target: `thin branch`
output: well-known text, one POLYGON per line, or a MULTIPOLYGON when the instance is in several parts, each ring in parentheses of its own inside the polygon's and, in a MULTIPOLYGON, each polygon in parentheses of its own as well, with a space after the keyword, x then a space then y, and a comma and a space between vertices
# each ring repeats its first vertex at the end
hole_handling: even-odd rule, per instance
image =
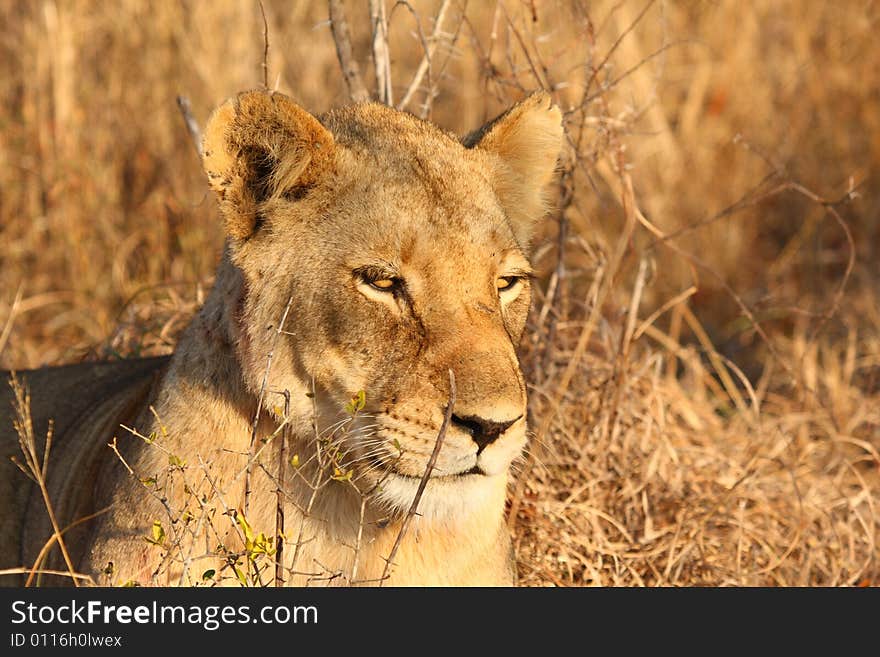
POLYGON ((273 338, 272 346, 268 355, 266 367, 261 385, 260 391, 252 425, 249 448, 249 455, 245 478, 244 516, 247 517, 249 501, 251 490, 251 479, 252 467, 255 456, 254 453, 254 448, 256 441, 257 428, 262 411, 265 394, 275 350, 279 336, 283 331, 293 300, 292 295, 288 300, 283 313, 278 327, 273 338))
MULTIPOLYGON (((76 580, 82 580, 89 583, 94 586, 95 583, 92 577, 88 575, 72 572, 47 569, 40 569, 34 572, 39 575, 50 575, 66 577, 70 577, 75 586, 79 586, 76 580)), ((20 567, 6 569, 0 570, 0 577, 11 575, 22 575, 32 573, 32 569, 20 567)))
POLYGON ((311 494, 305 510, 301 513, 299 529, 289 572, 294 572, 301 552, 306 522, 310 516, 319 491, 326 482, 322 482, 323 472, 323 459, 320 435, 318 429, 318 412, 314 377, 311 381, 312 423, 314 436, 316 471, 314 483, 309 483, 311 494))
POLYGON ((455 377, 451 368, 448 372, 450 388, 449 398, 444 417, 432 452, 410 507, 403 521, 384 568, 379 584, 381 586, 390 575, 390 570, 393 564, 394 559, 413 517, 417 514, 418 505, 431 474, 435 466, 453 411, 456 400, 456 392, 455 377))
POLYGON ((438 85, 444 78, 447 67, 455 55, 455 51, 464 21, 464 9, 461 9, 461 13, 459 13, 455 28, 447 38, 448 42, 448 54, 435 74, 435 67, 429 67, 427 75, 427 91, 420 108, 419 115, 421 119, 430 119, 434 100, 438 93, 438 85))
MULTIPOLYGON (((61 536, 54 535, 43 545, 34 562, 24 586, 29 588, 32 583, 35 576, 47 572, 39 570, 39 565, 43 560, 48 552, 61 536)), ((71 529, 81 524, 89 521, 109 511, 112 507, 111 505, 78 519, 65 527, 61 532, 62 535, 71 529)), ((64 572, 58 574, 91 580, 91 577, 86 575, 77 575, 64 572)))
POLYGON ((443 1, 434 20, 434 28, 431 36, 426 43, 421 33, 421 26, 418 22, 419 35, 423 42, 424 54, 418 68, 405 92, 404 96, 398 104, 396 109, 403 110, 406 108, 413 96, 420 86, 425 74, 428 73, 429 91, 431 86, 430 82, 431 78, 430 71, 433 56, 442 33, 442 29, 445 17, 451 0, 443 0, 443 1))
POLYGON ((363 538, 363 532, 365 521, 365 517, 366 507, 368 499, 368 495, 361 495, 361 500, 359 512, 359 523, 355 542, 353 563, 351 572, 350 581, 353 585, 357 581, 357 577, 361 550, 363 538))
MULTIPOLYGON (((629 26, 620 34, 601 60, 598 65, 592 66, 592 72, 590 77, 585 86, 584 98, 587 98, 593 83, 627 35, 631 33, 644 17, 656 0, 649 0, 629 26)), ((582 106, 587 101, 583 100, 582 106)))
POLYGON ((370 97, 362 78, 359 65, 353 56, 349 29, 342 0, 328 0, 328 5, 331 30, 336 49, 338 59, 342 73, 347 85, 349 96, 354 103, 367 102, 370 97))
POLYGON ((369 8, 372 31, 372 50, 376 80, 376 96, 380 102, 389 106, 393 104, 393 98, 391 82, 390 57, 388 39, 388 26, 384 0, 369 0, 369 8))
POLYGON ((286 476, 287 457, 290 433, 289 425, 287 421, 290 416, 290 394, 289 390, 284 390, 284 417, 285 425, 282 435, 281 445, 279 450, 278 471, 278 484, 276 490, 276 527, 275 586, 279 587, 284 583, 282 575, 283 569, 283 558, 285 523, 284 508, 284 488, 286 476))
POLYGON ((268 24, 263 3, 262 0, 260 0, 259 5, 262 17, 264 30, 263 32, 264 42, 264 48, 262 61, 263 79, 263 87, 268 89, 268 64, 269 42, 269 35, 268 24))
POLYGON ((190 101, 187 96, 179 95, 176 100, 179 108, 192 141, 200 159, 203 159, 203 152, 201 131, 197 122, 192 114, 190 101))

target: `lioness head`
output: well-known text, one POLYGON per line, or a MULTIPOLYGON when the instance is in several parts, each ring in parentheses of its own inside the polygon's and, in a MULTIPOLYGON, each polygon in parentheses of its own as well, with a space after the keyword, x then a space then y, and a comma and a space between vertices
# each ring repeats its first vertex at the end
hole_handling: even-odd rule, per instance
MULTIPOLYGON (((526 442, 526 389, 515 349, 524 328, 530 301, 528 246, 535 224, 546 212, 542 193, 553 174, 562 139, 561 114, 545 93, 535 94, 463 140, 405 113, 377 104, 358 104, 314 117, 281 93, 247 92, 217 108, 205 129, 204 167, 219 200, 227 231, 227 257, 240 279, 237 317, 233 334, 246 385, 255 395, 262 387, 268 353, 273 352, 268 389, 289 391, 303 433, 308 435, 313 403, 306 394, 314 387, 321 417, 327 420, 362 389, 366 395, 358 426, 347 438, 351 462, 366 477, 382 482, 382 499, 393 508, 408 508, 431 453, 450 397, 449 369, 453 371, 457 390, 451 421, 425 496, 450 485, 480 487, 482 481, 502 479, 526 442), (277 326, 289 301, 291 310, 280 335, 277 326)), ((266 409, 278 408, 279 400, 267 398, 266 409)))

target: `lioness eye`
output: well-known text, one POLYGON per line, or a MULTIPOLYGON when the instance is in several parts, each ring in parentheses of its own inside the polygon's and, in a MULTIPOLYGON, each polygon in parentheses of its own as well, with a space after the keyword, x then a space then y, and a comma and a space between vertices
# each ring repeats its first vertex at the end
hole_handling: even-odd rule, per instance
POLYGON ((516 276, 504 276, 496 279, 496 287, 498 290, 500 292, 509 290, 516 286, 520 281, 520 277, 516 276))
POLYGON ((368 281, 369 285, 378 290, 385 292, 393 291, 399 284, 399 279, 389 278, 383 278, 374 280, 368 281))

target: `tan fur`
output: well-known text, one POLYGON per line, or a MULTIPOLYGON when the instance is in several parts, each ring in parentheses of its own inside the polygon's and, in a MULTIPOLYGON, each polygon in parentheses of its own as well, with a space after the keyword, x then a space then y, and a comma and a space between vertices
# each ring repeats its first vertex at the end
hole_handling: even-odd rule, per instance
MULTIPOLYGON (((193 584, 210 568, 224 583, 235 582, 229 560, 208 557, 221 545, 233 552, 242 548, 241 531, 231 515, 244 511, 254 532, 274 535, 280 437, 264 442, 279 427, 288 395, 289 455, 298 457, 283 481, 286 537, 283 563, 289 568, 297 552, 295 572, 284 572, 287 584, 347 583, 352 579, 374 583, 380 576, 435 443, 450 393, 448 371, 454 371, 457 390, 454 417, 414 520, 393 562, 392 585, 511 585, 510 543, 503 517, 509 466, 525 446, 526 389, 515 352, 529 306, 527 245, 544 210, 543 192, 552 175, 562 138, 561 114, 544 93, 535 94, 463 140, 411 116, 374 103, 349 106, 315 118, 282 94, 255 91, 242 94, 217 109, 205 128, 204 166, 226 224, 227 242, 212 293, 181 339, 171 361, 141 364, 126 387, 105 376, 90 390, 86 372, 58 369, 29 374, 40 423, 57 411, 50 402, 63 388, 88 390, 100 402, 88 421, 100 431, 64 420, 63 443, 82 450, 81 477, 54 475, 56 495, 79 500, 93 491, 92 504, 69 504, 64 523, 91 508, 109 507, 76 544, 79 568, 104 583, 193 584), (337 479, 321 487, 306 516, 317 469, 315 429, 327 436, 357 392, 365 391, 366 406, 332 436, 342 453, 337 479), (135 476, 106 448, 109 423, 132 423, 152 444, 117 428, 119 451, 135 476), (259 416, 250 498, 245 504, 245 473, 254 416, 259 416), (480 452, 478 423, 512 423, 480 452), (157 519, 167 534, 164 549, 145 541, 157 519), (375 279, 399 281, 391 292, 369 284, 375 279), (257 409, 270 352, 272 356, 262 408, 257 409), (289 301, 291 310, 281 333, 277 326, 289 301), (137 400, 139 412, 132 414, 124 399, 137 400), (365 505, 358 491, 373 490, 365 505)), ((3 470, 3 507, 16 509, 3 534, 4 563, 29 564, 51 532, 25 479, 3 470)), ((13 443, 4 425, 2 447, 8 451, 13 443)))

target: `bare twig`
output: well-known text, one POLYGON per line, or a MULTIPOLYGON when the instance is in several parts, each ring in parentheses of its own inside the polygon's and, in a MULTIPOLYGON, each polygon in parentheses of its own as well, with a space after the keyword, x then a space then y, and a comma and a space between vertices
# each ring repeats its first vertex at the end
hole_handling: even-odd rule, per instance
POLYGON ((649 0, 636 17, 627 28, 623 30, 612 45, 607 51, 600 62, 596 65, 591 67, 591 75, 585 86, 584 99, 581 104, 586 104, 593 83, 598 75, 605 67, 611 57, 620 45, 627 35, 631 33, 644 17, 656 0, 649 0))
POLYGON ((381 103, 388 105, 393 105, 393 96, 391 82, 390 57, 388 38, 388 27, 384 0, 369 0, 369 8, 372 31, 372 51, 376 80, 376 96, 381 103))
MULTIPOLYGON (((43 546, 34 561, 34 562, 24 586, 29 587, 32 583, 35 576, 45 573, 47 571, 40 570, 39 566, 52 546, 56 543, 59 536, 54 534, 43 546)), ((77 526, 109 511, 113 507, 109 506, 80 518, 68 525, 61 531, 61 536, 69 530, 77 526)), ((78 576, 91 581, 91 577, 84 575, 78 576)), ((70 573, 55 573, 67 576, 71 576, 70 573)))
POLYGON ((435 66, 429 67, 427 74, 427 90, 420 107, 419 114, 420 118, 425 119, 430 119, 434 100, 438 94, 438 86, 440 81, 444 79, 445 72, 451 61, 455 53, 455 48, 465 21, 464 10, 463 8, 459 14, 454 29, 447 38, 448 43, 447 54, 441 65, 437 68, 435 74, 435 66))
POLYGON ((20 567, 6 569, 0 570, 0 577, 10 575, 22 575, 26 574, 30 575, 33 572, 39 575, 50 575, 66 577, 70 577, 76 587, 80 586, 76 581, 82 580, 95 586, 93 578, 87 575, 73 572, 55 570, 51 569, 41 569, 34 571, 32 569, 20 567))
POLYGON ((245 518, 248 514, 248 508, 251 489, 251 482, 252 466, 255 458, 254 451, 257 429, 262 412, 264 400, 273 358, 278 339, 283 331, 293 300, 292 295, 288 300, 275 333, 270 351, 267 356, 267 361, 262 382, 252 425, 249 448, 249 455, 245 477, 245 493, 243 511, 245 518))
POLYGON ((432 452, 410 507, 402 522, 401 527, 386 562, 379 584, 381 586, 388 578, 397 552, 411 522, 413 518, 417 513, 418 505, 435 465, 446 434, 447 428, 452 416, 456 399, 456 392, 455 377, 451 368, 448 372, 450 388, 449 398, 444 417, 432 452))
POLYGON ((199 158, 203 158, 203 152, 201 132, 198 124, 192 114, 190 100, 185 96, 179 95, 176 100, 188 131, 199 158))
POLYGON ((359 523, 355 542, 353 563, 351 573, 350 581, 353 585, 357 581, 357 577, 362 543, 365 520, 366 507, 369 495, 361 495, 361 501, 359 511, 359 523))
POLYGON ((312 422, 314 436, 316 471, 316 477, 314 483, 309 483, 311 493, 306 508, 301 515, 299 528, 296 542, 294 546, 294 552, 290 567, 290 571, 294 573, 302 548, 306 522, 310 515, 317 497, 318 492, 322 486, 323 469, 321 443, 318 427, 318 413, 314 378, 311 382, 312 422))
POLYGON ((284 506, 284 487, 286 479, 286 471, 290 429, 287 421, 290 416, 290 394, 288 390, 284 390, 284 415, 285 425, 279 450, 278 471, 278 482, 276 492, 276 522, 275 587, 283 585, 283 558, 285 525, 284 506))
POLYGON ((369 101, 369 94, 363 81, 358 63, 353 57, 350 34, 342 0, 328 0, 328 5, 331 30, 335 45, 338 59, 343 76, 346 82, 351 100, 357 103, 369 101))
MULTIPOLYGON (((443 0, 434 20, 434 28, 431 37, 423 44, 424 54, 416 71, 402 98, 397 105, 397 109, 402 110, 406 108, 413 96, 420 86, 423 78, 427 72, 428 76, 429 93, 430 93, 431 81, 431 70, 432 58, 439 42, 445 17, 451 0, 443 0)), ((419 25, 419 32, 421 38, 421 28, 419 25)))
POLYGON ((264 6, 262 0, 260 0, 259 5, 263 22, 263 26, 264 48, 262 61, 263 81, 263 87, 268 89, 268 64, 269 42, 269 33, 267 20, 264 6))

